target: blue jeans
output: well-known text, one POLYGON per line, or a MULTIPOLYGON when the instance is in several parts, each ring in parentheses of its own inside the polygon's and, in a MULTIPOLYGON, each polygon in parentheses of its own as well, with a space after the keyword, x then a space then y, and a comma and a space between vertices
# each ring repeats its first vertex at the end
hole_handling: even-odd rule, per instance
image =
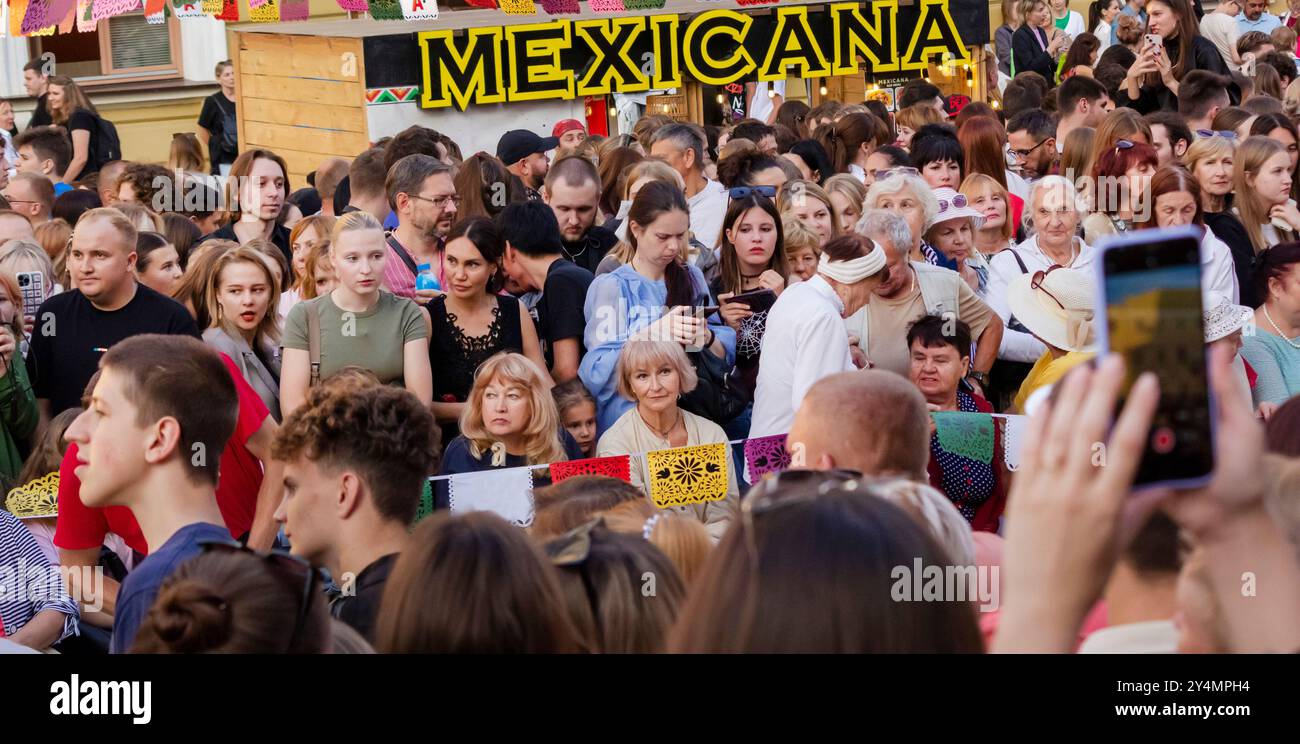
MULTIPOLYGON (((729 440, 743 439, 748 437, 752 416, 752 403, 744 411, 722 427, 729 440)), ((733 464, 740 495, 742 499, 749 487, 744 476, 745 472, 744 443, 731 444, 733 464)))

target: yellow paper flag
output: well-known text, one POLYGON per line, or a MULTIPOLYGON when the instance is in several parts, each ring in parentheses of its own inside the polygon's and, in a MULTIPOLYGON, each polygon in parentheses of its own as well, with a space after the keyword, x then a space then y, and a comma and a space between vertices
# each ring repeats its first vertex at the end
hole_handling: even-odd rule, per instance
POLYGON ((250 17, 252 21, 262 23, 275 23, 280 21, 280 12, 278 0, 268 0, 265 3, 257 7, 250 8, 250 17))
POLYGON ((664 508, 726 499, 728 489, 728 446, 724 442, 648 452, 646 456, 650 479, 649 494, 656 507, 664 508))
POLYGON ((536 15, 537 12, 534 0, 498 0, 498 4, 501 10, 510 15, 536 15))

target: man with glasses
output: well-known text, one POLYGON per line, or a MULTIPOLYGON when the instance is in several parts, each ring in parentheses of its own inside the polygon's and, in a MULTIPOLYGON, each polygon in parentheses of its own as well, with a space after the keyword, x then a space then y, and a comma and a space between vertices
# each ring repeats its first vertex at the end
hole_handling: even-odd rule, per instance
POLYGON ((236 428, 239 410, 236 387, 218 353, 196 339, 147 335, 126 340, 112 347, 102 358, 102 373, 92 395, 90 407, 70 425, 64 437, 78 446, 76 474, 80 480, 80 500, 89 507, 123 506, 135 515, 151 552, 124 580, 117 595, 111 653, 129 653, 138 626, 148 613, 163 583, 179 565, 202 552, 201 542, 230 539, 215 494, 221 455, 236 428))
POLYGON ((415 284, 420 265, 428 264, 437 275, 440 286, 445 286, 443 271, 443 250, 445 238, 455 221, 461 199, 455 189, 453 168, 428 155, 413 154, 396 161, 388 175, 385 186, 389 206, 397 217, 397 227, 388 235, 389 257, 384 270, 383 287, 397 296, 422 301, 441 294, 433 290, 416 291, 415 284))
POLYGON ((50 220, 53 203, 55 197, 53 184, 45 176, 26 172, 18 172, 9 182, 2 192, 13 210, 28 217, 34 228, 50 220))
POLYGON ((1052 115, 1040 109, 1030 109, 1016 114, 1007 125, 1009 152, 1020 170, 1021 175, 1028 181, 1033 181, 1051 173, 1056 165, 1059 154, 1056 146, 1056 121, 1052 115))

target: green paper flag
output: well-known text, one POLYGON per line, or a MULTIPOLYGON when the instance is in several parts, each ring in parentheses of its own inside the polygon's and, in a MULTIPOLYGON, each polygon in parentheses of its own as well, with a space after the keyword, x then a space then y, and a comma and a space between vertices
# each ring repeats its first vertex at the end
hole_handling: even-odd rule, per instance
POLYGON ((939 446, 947 452, 987 464, 991 463, 994 451, 994 422, 991 415, 980 413, 956 412, 936 412, 932 414, 935 423, 939 446))

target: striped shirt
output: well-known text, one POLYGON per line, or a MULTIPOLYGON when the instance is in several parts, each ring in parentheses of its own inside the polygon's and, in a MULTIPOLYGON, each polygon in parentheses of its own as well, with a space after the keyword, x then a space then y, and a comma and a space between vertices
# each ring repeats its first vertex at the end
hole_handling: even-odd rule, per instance
POLYGON ((5 635, 12 635, 26 625, 40 612, 51 609, 64 614, 65 618, 59 641, 78 633, 79 608, 67 593, 57 565, 51 564, 34 537, 20 521, 7 511, 0 510, 0 621, 5 635))
MULTIPOLYGON (((416 277, 393 244, 400 245, 394 235, 388 234, 388 253, 382 280, 383 287, 393 294, 401 297, 418 301, 415 295, 415 287, 416 277)), ((441 250, 439 256, 438 276, 439 286, 445 288, 444 270, 441 250)))

